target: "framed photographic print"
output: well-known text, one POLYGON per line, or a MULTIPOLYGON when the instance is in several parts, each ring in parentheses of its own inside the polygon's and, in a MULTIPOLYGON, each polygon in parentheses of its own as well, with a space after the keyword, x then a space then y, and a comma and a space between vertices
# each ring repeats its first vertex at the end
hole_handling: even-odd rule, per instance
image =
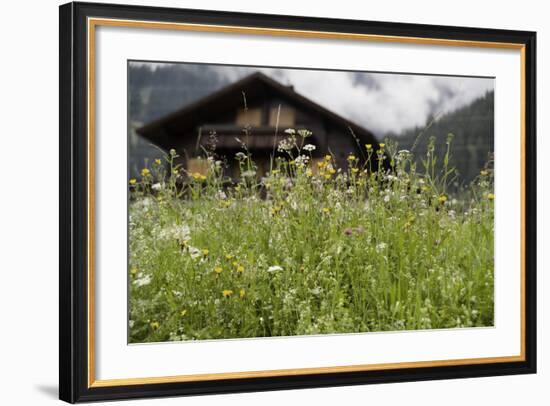
POLYGON ((60 11, 60 398, 69 402, 299 388, 529 373, 536 372, 536 294, 535 33, 531 32, 69 2, 60 11))

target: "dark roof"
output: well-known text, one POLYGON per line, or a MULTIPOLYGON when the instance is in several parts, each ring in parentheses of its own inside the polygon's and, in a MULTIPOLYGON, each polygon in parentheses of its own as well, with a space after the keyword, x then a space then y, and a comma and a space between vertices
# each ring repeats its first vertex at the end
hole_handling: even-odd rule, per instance
POLYGON ((298 93, 290 86, 286 86, 260 72, 256 72, 215 92, 146 125, 138 129, 138 133, 159 146, 169 148, 171 143, 170 138, 181 134, 187 130, 209 122, 209 118, 221 114, 227 113, 229 106, 243 106, 243 93, 248 101, 252 101, 262 96, 266 87, 274 93, 298 105, 307 110, 319 113, 324 116, 332 123, 347 130, 351 129, 362 144, 369 143, 377 145, 376 139, 372 133, 363 127, 346 119, 341 116, 298 93))

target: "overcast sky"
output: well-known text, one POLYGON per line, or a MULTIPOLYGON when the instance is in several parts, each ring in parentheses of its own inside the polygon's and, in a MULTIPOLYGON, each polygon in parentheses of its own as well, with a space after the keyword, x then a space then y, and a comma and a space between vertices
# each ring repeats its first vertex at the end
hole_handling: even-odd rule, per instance
POLYGON ((285 85, 293 85, 296 91, 340 115, 361 125, 379 135, 383 135, 390 131, 398 133, 407 128, 425 125, 429 115, 436 115, 450 111, 469 103, 494 88, 494 79, 384 73, 325 71, 290 69, 256 68, 210 65, 209 68, 228 80, 233 81, 259 70, 285 85))

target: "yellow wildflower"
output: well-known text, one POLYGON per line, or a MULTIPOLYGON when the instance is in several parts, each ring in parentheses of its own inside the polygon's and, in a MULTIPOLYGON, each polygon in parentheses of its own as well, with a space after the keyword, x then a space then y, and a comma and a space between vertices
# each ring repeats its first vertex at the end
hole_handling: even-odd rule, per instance
POLYGON ((326 163, 321 161, 319 161, 318 163, 317 161, 317 166, 320 168, 324 168, 326 165, 326 163))
POLYGON ((244 298, 246 294, 245 289, 240 289, 239 295, 242 300, 244 298))
POLYGON ((134 178, 133 178, 129 180, 129 184, 131 185, 135 185, 137 182, 138 181, 134 178))
POLYGON ((330 161, 332 158, 332 156, 327 154, 327 156, 326 154, 324 158, 326 161, 330 161))
POLYGON ((208 249, 204 249, 203 248, 202 253, 205 257, 209 255, 209 251, 208 249))
POLYGON ((353 168, 352 167, 351 172, 354 174, 358 173, 359 169, 357 168, 353 168))
POLYGON ((158 321, 154 321, 150 323, 151 328, 155 330, 159 328, 160 326, 159 322, 158 321))
POLYGON ((385 143, 380 143, 379 146, 381 149, 385 148, 385 143))
POLYGON ((236 261, 233 261, 232 264, 233 266, 238 267, 239 265, 240 264, 236 261))
POLYGON ((331 175, 329 174, 325 174, 324 177, 326 180, 330 180, 331 179, 331 175))
POLYGON ((324 209, 323 207, 323 213, 328 214, 330 213, 330 208, 325 207, 324 209))
POLYGON ((237 266, 237 272, 242 273, 243 273, 245 269, 242 265, 238 265, 240 266, 237 266))
POLYGON ((185 309, 183 309, 180 313, 181 317, 183 317, 187 314, 187 310, 185 309))
POLYGON ((443 204, 444 203, 447 201, 447 197, 444 195, 440 195, 438 201, 439 199, 439 202, 443 204))
POLYGON ((208 178, 204 175, 201 175, 200 178, 200 180, 204 181, 205 180, 208 178))
POLYGON ((150 172, 148 168, 143 168, 141 172, 142 177, 145 177, 150 175, 150 172))
POLYGON ((308 168, 305 173, 306 176, 308 177, 312 177, 313 175, 313 171, 309 168, 308 168))
POLYGON ((233 290, 223 290, 222 292, 222 296, 226 298, 231 297, 229 296, 233 295, 233 290))
POLYGON ((487 199, 491 201, 493 201, 495 199, 495 195, 493 193, 489 193, 488 195, 487 193, 487 199))
POLYGON ((216 267, 215 266, 214 271, 216 274, 220 274, 223 270, 223 268, 221 267, 216 267))
POLYGON ((161 160, 159 159, 155 159, 154 163, 157 165, 161 165, 161 160))
POLYGON ((351 162, 355 160, 356 160, 356 156, 354 154, 350 154, 347 158, 347 160, 351 162))
POLYGON ((335 174, 336 172, 336 170, 335 169, 331 167, 328 171, 331 175, 335 174))
POLYGON ((225 257, 227 260, 230 260, 234 258, 234 255, 232 254, 226 254, 225 257))
POLYGON ((372 144, 365 144, 366 149, 370 151, 372 148, 372 144))
POLYGON ((488 175, 488 171, 487 170, 483 170, 480 172, 481 176, 486 176, 488 175))
POLYGON ((136 275, 138 271, 138 269, 136 268, 132 268, 130 271, 130 272, 132 275, 136 275))

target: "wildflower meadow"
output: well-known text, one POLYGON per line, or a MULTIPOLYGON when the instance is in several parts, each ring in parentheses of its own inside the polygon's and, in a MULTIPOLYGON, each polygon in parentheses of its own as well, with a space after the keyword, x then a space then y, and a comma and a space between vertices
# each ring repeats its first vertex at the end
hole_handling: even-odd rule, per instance
POLYGON ((314 159, 316 149, 309 131, 288 129, 280 140, 269 169, 261 174, 245 143, 235 156, 221 156, 214 147, 204 150, 204 172, 189 172, 177 164, 179 157, 175 150, 141 169, 141 176, 129 181, 129 343, 408 330, 493 326, 493 276, 494 210, 493 173, 489 162, 472 183, 457 189, 457 174, 452 167, 452 135, 447 136, 447 153, 437 157, 431 141, 425 151, 400 150, 395 142, 361 145, 362 154, 349 154, 346 167, 338 167, 331 153, 314 159), (237 179, 227 176, 227 166, 236 161, 240 174, 237 179))

